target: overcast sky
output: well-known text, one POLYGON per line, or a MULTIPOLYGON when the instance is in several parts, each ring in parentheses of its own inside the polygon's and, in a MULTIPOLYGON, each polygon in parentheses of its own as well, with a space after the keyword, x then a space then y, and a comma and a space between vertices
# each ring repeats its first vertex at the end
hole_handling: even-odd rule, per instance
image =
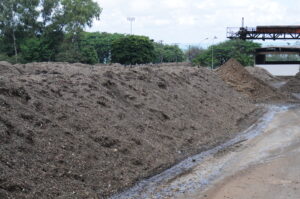
POLYGON ((96 0, 103 9, 100 21, 95 21, 93 27, 88 31, 95 31, 116 33, 130 33, 130 23, 126 20, 130 16, 137 18, 133 25, 133 33, 139 35, 144 35, 148 36, 156 41, 163 40, 164 43, 197 44, 210 44, 215 35, 218 39, 214 42, 218 42, 226 40, 226 27, 240 27, 242 17, 245 17, 245 25, 249 27, 254 27, 258 25, 300 25, 300 0, 96 0), (209 41, 204 39, 209 37, 209 41))

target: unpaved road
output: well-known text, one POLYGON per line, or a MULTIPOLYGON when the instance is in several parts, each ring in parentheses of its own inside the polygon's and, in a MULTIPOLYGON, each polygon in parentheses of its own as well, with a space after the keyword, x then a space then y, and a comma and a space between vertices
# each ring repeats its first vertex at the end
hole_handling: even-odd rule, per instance
MULTIPOLYGON (((207 167, 210 164, 215 165, 226 160, 226 165, 222 170, 222 174, 215 179, 213 183, 208 186, 205 190, 200 190, 192 192, 187 192, 176 198, 205 199, 253 199, 298 199, 300 196, 300 109, 293 108, 277 114, 264 131, 264 133, 251 140, 245 142, 235 150, 228 151, 224 154, 220 154, 217 159, 207 163, 207 167)), ((194 173, 190 173, 186 178, 194 173)))
POLYGON ((252 128, 242 136, 227 145, 202 155, 193 157, 159 175, 140 184, 131 190, 112 198, 121 199, 125 198, 138 199, 146 198, 149 199, 253 199, 298 199, 300 196, 300 107, 280 108, 266 114, 263 122, 252 128), (179 173, 179 168, 183 168, 179 173))

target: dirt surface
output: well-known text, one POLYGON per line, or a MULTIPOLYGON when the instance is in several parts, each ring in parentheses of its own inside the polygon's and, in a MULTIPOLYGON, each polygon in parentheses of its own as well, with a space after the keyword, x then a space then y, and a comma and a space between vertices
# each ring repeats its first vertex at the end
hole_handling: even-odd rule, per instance
POLYGON ((0 182, 0 198, 104 198, 132 185, 139 180, 162 171, 177 162, 189 156, 211 148, 231 138, 240 130, 255 122, 263 111, 251 103, 247 98, 226 85, 217 75, 207 69, 178 66, 157 67, 153 66, 134 67, 112 66, 92 66, 80 64, 54 63, 35 63, 23 65, 11 65, 5 62, 0 62, 0 182))
MULTIPOLYGON (((232 152, 236 152, 239 147, 243 146, 244 142, 253 138, 262 133, 268 123, 273 119, 275 114, 285 109, 271 106, 265 114, 253 125, 245 131, 239 133, 233 138, 211 149, 195 155, 188 158, 165 171, 155 176, 140 182, 130 189, 120 194, 115 195, 109 199, 174 199, 178 197, 184 199, 190 194, 206 188, 208 184, 212 183, 214 179, 218 178, 219 175, 225 175, 227 172, 223 169, 226 165, 230 165, 229 161, 232 156, 227 157, 223 155, 232 151, 232 152)), ((252 161, 253 157, 248 160, 252 161)))
POLYGON ((292 154, 258 166, 242 171, 238 173, 234 176, 226 178, 223 183, 221 183, 213 190, 204 194, 207 197, 198 197, 198 199, 220 199, 229 198, 236 199, 234 198, 253 199, 253 198, 260 199, 284 199, 288 198, 293 199, 298 199, 300 195, 300 173, 299 166, 300 162, 299 153, 297 154, 292 154))
POLYGON ((258 79, 259 79, 267 83, 270 82, 276 81, 280 81, 280 79, 274 76, 266 70, 264 68, 258 67, 245 67, 245 68, 250 74, 258 79))
POLYGON ((185 160, 181 163, 146 181, 139 186, 133 188, 129 191, 111 199, 215 199, 222 199, 226 198, 237 199, 284 199, 288 198, 295 199, 299 199, 300 189, 300 172, 299 168, 300 160, 300 107, 294 105, 282 106, 284 105, 276 106, 268 106, 268 112, 253 126, 245 131, 240 133, 233 139, 213 149, 191 157, 185 160), (184 168, 177 172, 179 167, 184 168))
POLYGON ((270 86, 266 83, 250 74, 239 62, 234 59, 230 59, 229 61, 224 64, 224 65, 217 69, 217 74, 229 85, 239 92, 240 92, 251 98, 255 102, 262 102, 266 103, 283 102, 287 100, 292 97, 282 93, 277 89, 270 86))
POLYGON ((252 141, 246 144, 235 152, 229 152, 237 154, 231 155, 237 159, 232 158, 228 166, 229 170, 223 174, 223 179, 220 175, 220 180, 210 186, 206 192, 197 193, 184 197, 186 199, 222 199, 226 198, 239 199, 237 198, 250 199, 254 198, 259 199, 284 199, 288 198, 293 199, 298 199, 300 195, 300 171, 299 167, 300 161, 300 108, 292 109, 286 112, 279 114, 268 127, 265 131, 265 134, 258 137, 252 141), (250 158, 254 153, 256 156, 252 161, 246 158, 250 158))
POLYGON ((300 93, 300 71, 296 76, 289 79, 286 84, 282 87, 281 88, 282 91, 286 91, 292 93, 300 93))

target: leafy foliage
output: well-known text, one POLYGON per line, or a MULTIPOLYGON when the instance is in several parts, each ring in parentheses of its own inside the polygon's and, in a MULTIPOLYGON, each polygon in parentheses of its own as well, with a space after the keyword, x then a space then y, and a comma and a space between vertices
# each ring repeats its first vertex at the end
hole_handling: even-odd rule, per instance
POLYGON ((112 45, 113 41, 123 37, 126 35, 116 33, 112 34, 108 33, 104 33, 94 32, 95 33, 84 32, 83 34, 82 32, 81 42, 81 46, 93 46, 96 51, 98 58, 98 62, 101 63, 110 63, 111 61, 111 55, 112 45))
POLYGON ((76 33, 81 32, 85 26, 87 26, 91 27, 94 18, 99 19, 101 11, 101 9, 98 5, 97 3, 92 0, 61 0, 61 4, 62 8, 57 12, 62 14, 58 17, 60 25, 64 27, 67 32, 76 33))
POLYGON ((60 47, 59 52, 55 57, 55 61, 65 62, 76 63, 74 62, 79 62, 89 64, 93 64, 98 63, 98 58, 97 53, 94 47, 86 44, 82 45, 79 41, 79 46, 78 43, 73 43, 71 42, 73 38, 71 33, 69 36, 68 34, 60 47))
POLYGON ((37 26, 36 22, 39 14, 36 10, 37 5, 38 7, 39 1, 37 0, 28 1, 20 0, 8 0, 6 1, 0 1, 0 36, 5 44, 6 51, 8 56, 14 55, 17 61, 18 57, 18 53, 19 45, 24 37, 34 35, 37 26))
POLYGON ((129 35, 115 40, 112 44, 112 62, 120 63, 123 64, 127 65, 134 64, 139 64, 150 63, 153 59, 155 55, 154 54, 154 47, 153 43, 148 37, 142 36, 129 35))
POLYGON ((154 44, 155 52, 155 57, 153 61, 154 63, 171 62, 180 62, 184 61, 185 57, 183 51, 176 45, 165 45, 160 43, 156 43, 154 44))
POLYGON ((197 56, 193 61, 195 64, 203 66, 211 66, 212 62, 212 57, 213 59, 213 65, 214 67, 223 65, 223 64, 231 58, 234 58, 239 61, 242 65, 246 66, 250 66, 254 64, 254 55, 255 49, 261 47, 261 44, 255 43, 251 41, 235 40, 228 40, 230 41, 223 42, 219 44, 211 46, 206 50, 202 53, 197 56), (212 56, 213 53, 213 58, 212 56))
POLYGON ((86 26, 91 26, 94 18, 99 19, 101 9, 95 1, 91 0, 8 0, 4 1, 0 1, 0 31, 1 45, 5 45, 1 48, 1 53, 5 53, 9 56, 13 56, 18 57, 19 50, 24 50, 25 60, 46 60, 45 56, 52 61, 54 58, 53 54, 57 53, 58 45, 63 39, 61 35, 69 34, 73 35, 71 43, 78 43, 79 34, 81 33, 86 26), (34 52, 38 50, 44 50, 41 52, 34 52), (48 48, 46 53, 44 48, 48 48), (53 36, 60 36, 57 38, 53 36))
POLYGON ((98 63, 98 56, 96 51, 94 47, 92 46, 85 46, 85 47, 81 49, 82 56, 82 60, 81 58, 80 62, 90 64, 94 64, 98 63))
POLYGON ((155 43, 147 37, 141 36, 130 36, 122 34, 98 33, 100 32, 89 33, 83 31, 85 27, 90 27, 94 19, 99 19, 102 10, 94 0, 9 0, 0 2, 0 59, 16 63, 19 62, 25 63, 30 62, 53 61, 72 62, 80 62, 89 64, 118 62, 124 64, 133 64, 169 62, 182 62, 185 58, 183 52, 175 45, 166 45, 155 43))
POLYGON ((40 51, 44 49, 40 49, 43 47, 42 42, 40 39, 36 39, 32 38, 27 40, 21 45, 22 57, 27 61, 33 61, 38 62, 36 61, 41 61, 43 54, 44 53, 40 53, 42 52, 40 51))
POLYGON ((185 56, 187 57, 188 61, 192 61, 193 60, 199 55, 205 51, 205 49, 197 47, 198 46, 190 46, 188 50, 185 51, 185 56))

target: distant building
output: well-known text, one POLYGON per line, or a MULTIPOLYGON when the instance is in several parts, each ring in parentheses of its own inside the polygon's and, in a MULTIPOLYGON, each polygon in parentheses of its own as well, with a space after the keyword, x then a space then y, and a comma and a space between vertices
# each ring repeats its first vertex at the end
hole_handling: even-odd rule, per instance
POLYGON ((255 66, 263 68, 270 72, 272 75, 279 76, 293 76, 300 72, 300 47, 293 47, 287 46, 285 47, 268 47, 256 49, 255 62, 255 66))

